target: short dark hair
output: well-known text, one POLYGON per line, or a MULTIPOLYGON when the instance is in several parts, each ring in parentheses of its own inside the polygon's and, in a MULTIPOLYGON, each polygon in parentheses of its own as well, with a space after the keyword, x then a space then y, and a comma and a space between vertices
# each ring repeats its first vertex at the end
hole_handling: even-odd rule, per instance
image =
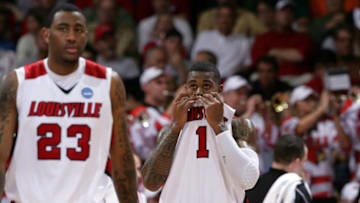
POLYGON ((34 17, 37 22, 40 26, 43 26, 44 24, 44 22, 46 18, 46 14, 43 13, 47 12, 43 9, 41 8, 32 8, 27 12, 26 17, 32 16, 33 17, 34 17))
POLYGON ((56 13, 61 11, 72 12, 78 12, 84 15, 82 11, 76 6, 72 4, 68 3, 62 3, 58 5, 49 13, 49 14, 46 21, 45 25, 47 28, 51 27, 51 25, 53 21, 54 17, 56 13))
POLYGON ((264 56, 262 57, 258 60, 256 64, 258 68, 258 65, 261 63, 271 64, 272 68, 274 71, 276 73, 278 69, 278 63, 276 59, 277 58, 275 58, 271 56, 264 56))
POLYGON ((233 19, 234 18, 236 18, 237 14, 237 12, 233 5, 229 3, 225 2, 220 4, 219 4, 217 8, 218 11, 223 8, 227 8, 231 10, 232 12, 233 19))
POLYGON ((292 135, 281 135, 275 145, 274 150, 274 161, 278 163, 287 165, 298 158, 301 159, 303 158, 305 152, 304 151, 305 144, 302 138, 298 136, 292 135))
POLYGON ((215 65, 217 65, 217 57, 212 51, 208 50, 201 50, 197 52, 197 54, 204 53, 202 54, 207 54, 209 56, 209 60, 207 60, 215 65))
POLYGON ((178 37, 182 43, 183 39, 183 37, 181 33, 175 28, 170 29, 167 33, 166 32, 165 39, 167 39, 171 37, 178 37))
POLYGON ((221 78, 219 70, 216 67, 213 63, 206 61, 199 61, 201 62, 196 62, 191 65, 189 69, 189 73, 193 71, 202 72, 213 72, 215 76, 215 80, 219 85, 221 82, 221 78))

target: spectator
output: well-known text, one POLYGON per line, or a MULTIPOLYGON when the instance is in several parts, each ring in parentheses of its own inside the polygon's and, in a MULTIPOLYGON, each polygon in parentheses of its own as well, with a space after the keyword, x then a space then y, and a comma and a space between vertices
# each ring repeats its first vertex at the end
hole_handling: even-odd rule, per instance
MULTIPOLYGON (((241 34, 249 36, 255 36, 263 33, 267 31, 267 27, 252 13, 246 10, 239 8, 236 4, 236 0, 217 0, 219 7, 223 3, 228 3, 234 10, 234 26, 230 31, 237 34, 241 34)), ((214 8, 206 11, 200 14, 199 20, 197 26, 197 33, 199 34, 203 31, 216 29, 217 23, 216 25, 218 13, 219 8, 214 8)))
POLYGON ((336 55, 334 52, 327 50, 319 50, 318 55, 315 59, 313 77, 306 85, 310 87, 316 92, 319 94, 324 90, 324 80, 325 74, 327 69, 336 67, 336 55))
POLYGON ((282 80, 286 80, 290 85, 298 85, 308 81, 311 77, 311 75, 307 73, 311 70, 308 64, 312 46, 310 38, 305 34, 301 33, 297 33, 292 30, 291 26, 294 21, 294 15, 293 11, 294 5, 291 1, 285 0, 280 0, 276 5, 276 10, 275 17, 276 23, 275 28, 268 32, 257 37, 252 49, 252 56, 253 64, 256 64, 260 58, 266 55, 274 57, 277 59, 279 64, 278 75, 282 80))
POLYGON ((164 48, 156 46, 154 47, 149 49, 145 54, 144 65, 144 69, 155 66, 156 67, 165 70, 168 63, 168 57, 166 52, 164 48))
POLYGON ((257 132, 257 136, 255 139, 256 146, 258 147, 258 150, 260 162, 260 170, 263 172, 267 171, 271 165, 273 152, 273 147, 277 139, 279 134, 279 130, 274 121, 269 114, 269 112, 265 110, 262 101, 261 96, 257 95, 254 95, 249 98, 248 93, 251 88, 245 79, 240 76, 230 76, 224 83, 223 94, 225 103, 227 104, 236 110, 235 114, 237 117, 250 119, 253 122, 257 132))
POLYGON ((305 164, 305 169, 308 175, 311 190, 314 202, 337 202, 335 196, 335 190, 333 184, 335 175, 333 165, 335 163, 334 154, 342 153, 342 150, 347 150, 351 144, 341 125, 339 116, 337 112, 339 107, 333 100, 330 100, 331 96, 330 93, 325 91, 321 94, 320 100, 317 104, 317 96, 312 89, 304 86, 296 87, 291 94, 290 103, 295 110, 295 116, 287 118, 282 122, 281 130, 282 134, 294 134, 303 137, 309 148, 308 160, 305 164))
POLYGON ((328 35, 337 27, 345 22, 346 18, 346 15, 343 8, 343 0, 327 0, 326 5, 328 9, 328 14, 322 17, 315 18, 312 22, 311 26, 310 27, 310 34, 315 43, 320 44, 325 38, 328 35))
MULTIPOLYGON (((170 11, 170 0, 152 0, 153 5, 155 13, 155 14, 151 16, 140 21, 138 27, 137 34, 138 32, 138 51, 141 53, 146 43, 150 41, 149 39, 153 30, 154 26, 155 25, 160 14, 168 13, 172 13, 170 11)), ((184 44, 187 49, 190 49, 193 40, 191 28, 189 24, 184 18, 178 17, 173 17, 173 24, 176 29, 182 34, 184 40, 184 44)))
POLYGON ((131 58, 122 56, 117 56, 116 54, 117 44, 115 36, 115 31, 113 27, 109 25, 100 25, 95 29, 94 44, 95 48, 98 53, 97 57, 96 62, 100 64, 108 67, 112 67, 114 71, 118 73, 123 79, 131 79, 139 76, 140 72, 138 66, 135 61, 131 58))
POLYGON ((142 161, 145 161, 150 155, 152 151, 156 146, 156 142, 158 130, 155 124, 165 110, 165 106, 168 98, 165 92, 168 88, 168 78, 163 70, 155 67, 152 67, 145 70, 142 74, 140 78, 140 83, 141 87, 144 92, 145 97, 142 105, 134 109, 130 114, 132 118, 133 118, 129 127, 130 137, 132 145, 134 149, 135 153, 137 153, 142 161))
POLYGON ((208 61, 214 64, 215 65, 217 65, 217 58, 215 54, 213 52, 205 50, 202 50, 198 51, 196 56, 194 60, 194 62, 207 61, 208 61))
POLYGON ((15 50, 15 46, 13 41, 12 41, 14 36, 12 32, 11 20, 11 16, 12 14, 10 10, 9 9, 0 7, 0 50, 16 51, 15 50))
POLYGON ((16 46, 16 57, 17 63, 21 62, 27 59, 28 58, 38 58, 38 49, 34 48, 35 46, 36 48, 36 36, 39 31, 44 24, 45 17, 43 14, 43 9, 34 8, 30 9, 26 16, 26 26, 28 33, 22 36, 19 40, 16 46))
POLYGON ((35 36, 35 43, 34 47, 31 47, 31 48, 36 50, 36 55, 30 56, 25 58, 21 61, 17 61, 16 63, 16 67, 20 67, 27 64, 33 63, 39 60, 46 58, 48 55, 48 45, 44 38, 43 33, 40 31, 38 31, 35 36))
POLYGON ((277 78, 278 66, 278 64, 275 58, 273 57, 268 56, 264 56, 258 60, 256 67, 258 78, 256 81, 251 84, 252 88, 250 95, 257 94, 261 95, 263 100, 271 100, 274 94, 281 92, 286 92, 291 90, 292 89, 290 85, 285 82, 281 81, 277 78))
POLYGON ((275 145, 274 152, 274 160, 270 171, 260 176, 260 177, 255 187, 250 190, 246 191, 249 202, 254 203, 265 203, 286 202, 307 203, 311 202, 311 193, 308 189, 306 182, 304 182, 305 171, 304 170, 304 164, 307 158, 308 150, 303 140, 295 135, 284 135, 279 138, 275 145))
POLYGON ((232 29, 234 25, 235 17, 235 12, 231 5, 227 4, 221 4, 217 9, 217 16, 216 20, 217 24, 216 30, 206 31, 201 32, 195 41, 191 56, 193 60, 198 52, 198 51, 203 50, 208 50, 214 53, 217 57, 219 70, 222 78, 225 78, 237 72, 244 71, 245 67, 251 64, 251 62, 249 50, 251 45, 251 41, 247 38, 241 35, 236 34, 232 34, 232 29))
POLYGON ((275 22, 274 21, 274 9, 270 2, 269 1, 261 0, 257 2, 256 7, 256 13, 259 20, 265 25, 267 31, 273 28, 275 22))
POLYGON ((93 38, 95 29, 98 25, 102 25, 106 24, 114 26, 117 43, 116 56, 122 56, 129 52, 130 53, 135 52, 135 42, 134 21, 132 17, 123 9, 119 7, 116 0, 101 0, 96 3, 94 7, 89 8, 85 10, 85 15, 88 20, 89 41, 93 44, 94 40, 93 38))

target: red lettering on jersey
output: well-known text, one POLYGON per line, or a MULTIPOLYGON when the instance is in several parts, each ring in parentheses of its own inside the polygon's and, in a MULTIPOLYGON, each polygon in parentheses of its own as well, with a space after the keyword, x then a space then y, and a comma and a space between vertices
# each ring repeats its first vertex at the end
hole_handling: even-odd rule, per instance
POLYGON ((41 102, 38 104, 37 111, 37 115, 40 116, 44 115, 46 106, 46 103, 45 102, 41 102))
POLYGON ((204 107, 194 107, 189 110, 191 111, 188 111, 188 117, 187 121, 200 120, 202 120, 204 117, 204 107))
POLYGON ((95 109, 93 114, 90 115, 90 117, 96 117, 96 118, 100 117, 100 113, 99 115, 100 111, 100 109, 102 105, 102 103, 96 103, 95 105, 95 109))
POLYGON ((37 102, 33 101, 32 100, 30 110, 28 116, 35 116, 36 115, 35 108, 36 103, 37 102))
POLYGON ((46 108, 45 115, 49 117, 52 116, 54 116, 55 112, 54 109, 55 111, 55 102, 48 102, 46 106, 46 108))
POLYGON ((62 117, 66 116, 71 117, 90 117, 99 118, 100 116, 100 112, 102 105, 102 103, 68 103, 46 102, 42 101, 40 102, 32 101, 30 105, 28 116, 35 116, 42 117, 40 116, 53 117, 62 117), (85 109, 87 109, 86 113, 85 109), (94 105, 94 110, 93 108, 94 105))
POLYGON ((68 113, 68 117, 71 117, 71 115, 75 107, 76 103, 67 103, 66 106, 67 104, 67 108, 68 112, 66 113, 68 113))

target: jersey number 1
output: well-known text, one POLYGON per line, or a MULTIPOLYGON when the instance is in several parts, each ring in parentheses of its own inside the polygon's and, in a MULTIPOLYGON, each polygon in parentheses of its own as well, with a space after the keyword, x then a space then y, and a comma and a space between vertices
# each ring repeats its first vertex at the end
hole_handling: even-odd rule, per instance
MULTIPOLYGON (((37 130, 38 136, 42 137, 37 141, 38 154, 38 160, 60 160, 61 156, 61 150, 58 146, 61 142, 61 127, 57 124, 52 124, 42 124, 38 126, 37 130), (51 133, 51 137, 47 137, 47 133, 51 133)), ((67 157, 71 160, 84 161, 89 157, 90 147, 89 143, 90 139, 90 132, 91 130, 88 125, 71 125, 67 130, 67 137, 76 138, 77 134, 81 134, 81 138, 77 140, 78 147, 82 150, 77 150, 77 148, 67 148, 66 153, 67 157)))
POLYGON ((197 158, 208 158, 209 156, 209 151, 206 146, 207 145, 207 141, 206 126, 200 126, 196 131, 196 133, 199 137, 199 147, 197 151, 197 158))

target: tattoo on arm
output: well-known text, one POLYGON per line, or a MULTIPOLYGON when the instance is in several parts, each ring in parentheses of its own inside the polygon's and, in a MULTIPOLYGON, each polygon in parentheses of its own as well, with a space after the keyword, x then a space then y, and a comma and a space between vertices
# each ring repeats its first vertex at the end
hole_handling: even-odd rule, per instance
POLYGON ((16 98, 17 84, 17 80, 15 72, 11 72, 6 76, 5 80, 1 83, 0 90, 0 196, 3 194, 5 182, 5 164, 7 160, 11 150, 13 135, 15 131, 16 122, 17 122, 16 98))
POLYGON ((174 155, 176 145, 178 139, 179 133, 173 132, 173 125, 167 126, 162 129, 159 134, 161 138, 157 147, 149 159, 145 163, 142 172, 143 177, 145 186, 149 189, 154 191, 160 188, 165 182, 169 174, 174 155))
POLYGON ((136 174, 134 160, 133 156, 128 139, 126 122, 125 107, 125 93, 124 86, 120 78, 117 76, 114 78, 113 76, 112 91, 112 102, 114 125, 114 142, 111 151, 111 157, 113 169, 113 179, 117 194, 117 195, 121 203, 137 203, 137 191, 136 174))

